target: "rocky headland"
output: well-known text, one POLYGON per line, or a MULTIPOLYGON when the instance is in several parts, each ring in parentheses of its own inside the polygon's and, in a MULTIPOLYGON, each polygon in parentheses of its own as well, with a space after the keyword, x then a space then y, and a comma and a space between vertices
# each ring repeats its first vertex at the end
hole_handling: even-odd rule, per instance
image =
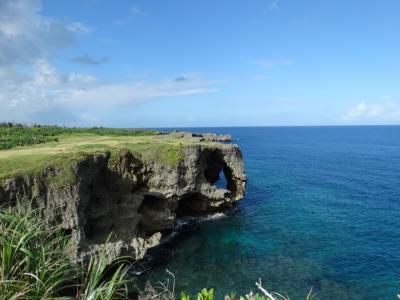
POLYGON ((162 134, 167 134, 174 137, 178 139, 187 138, 198 138, 202 143, 203 141, 210 142, 231 142, 233 137, 229 134, 225 134, 205 133, 194 133, 186 131, 175 131, 171 133, 163 132, 159 133, 162 134))
MULTIPOLYGON (((62 152, 47 157, 39 169, 14 172, 2 176, 0 180, 0 205, 14 205, 31 203, 35 206, 44 208, 42 217, 49 223, 61 224, 64 231, 72 237, 71 256, 77 260, 81 260, 99 252, 103 247, 112 256, 128 255, 140 260, 144 256, 147 250, 159 244, 163 234, 172 230, 179 217, 207 214, 224 210, 230 207, 244 196, 246 181, 242 153, 237 145, 215 142, 231 140, 231 136, 220 136, 212 134, 201 135, 184 132, 173 133, 141 138, 140 143, 132 139, 107 140, 103 138, 100 145, 98 140, 91 144, 84 140, 77 142, 79 151, 78 157, 75 150, 68 152, 68 146, 56 146, 52 150, 62 152), (222 174, 226 177, 226 188, 218 188, 215 184, 222 174), (62 156, 62 160, 53 158, 62 156)), ((21 148, 9 154, 7 159, 0 157, 0 164, 5 164, 25 150, 21 148)), ((50 151, 48 146, 40 146, 33 149, 41 155, 50 151)))

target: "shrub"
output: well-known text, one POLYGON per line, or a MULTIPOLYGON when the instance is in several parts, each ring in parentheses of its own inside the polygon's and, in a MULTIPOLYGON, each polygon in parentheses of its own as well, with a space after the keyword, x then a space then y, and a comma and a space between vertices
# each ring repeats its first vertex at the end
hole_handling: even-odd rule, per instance
POLYGON ((41 210, 28 209, 4 209, 0 211, 0 299, 51 299, 59 297, 68 297, 63 299, 96 300, 127 299, 129 282, 127 274, 129 265, 125 260, 121 259, 110 269, 110 262, 104 253, 92 258, 87 266, 82 264, 74 264, 67 255, 70 237, 65 236, 60 226, 56 225, 50 227, 40 219, 41 210))
MULTIPOLYGON (((138 300, 175 300, 175 277, 171 272, 167 270, 167 272, 172 278, 172 287, 170 287, 171 280, 167 279, 164 283, 160 282, 157 286, 153 286, 149 283, 147 283, 145 289, 139 292, 138 300)), ((262 287, 260 279, 256 284, 257 289, 262 293, 255 293, 251 292, 243 296, 236 297, 236 293, 230 293, 232 294, 224 296, 224 300, 290 300, 289 296, 284 296, 278 293, 274 292, 270 292, 262 287)), ((181 291, 179 299, 182 300, 214 300, 214 288, 209 289, 203 288, 196 296, 192 298, 191 295, 181 291)), ((306 300, 313 300, 312 288, 307 295, 306 300)))

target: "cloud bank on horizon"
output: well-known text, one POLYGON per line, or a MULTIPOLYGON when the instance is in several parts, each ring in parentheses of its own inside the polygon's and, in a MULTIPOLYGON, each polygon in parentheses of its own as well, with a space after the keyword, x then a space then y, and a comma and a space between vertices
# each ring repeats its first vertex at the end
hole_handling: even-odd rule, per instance
POLYGON ((395 122, 400 120, 400 103, 393 100, 391 101, 387 101, 381 104, 368 104, 364 101, 360 103, 343 114, 342 118, 346 121, 353 121, 369 119, 372 120, 385 120, 389 122, 395 122))
MULTIPOLYGON (((300 7, 285 1, 256 1, 251 3, 239 1, 226 10, 227 2, 184 3, 173 0, 167 5, 161 1, 156 5, 143 1, 120 1, 117 5, 110 1, 77 1, 0 0, 0 120, 33 123, 49 123, 67 125, 97 125, 129 127, 269 125, 400 124, 400 96, 399 40, 391 36, 400 21, 391 16, 389 7, 384 10, 387 23, 383 24, 371 24, 376 32, 371 34, 371 28, 353 26, 347 40, 341 24, 334 20, 337 3, 314 4, 312 10, 305 4, 300 7), (369 49, 355 47, 375 39, 377 43, 369 49), (370 57, 381 52, 386 55, 372 61, 370 57), (383 39, 391 40, 390 49, 381 43, 383 39), (333 20, 323 18, 329 9, 333 20), (385 31, 386 36, 382 37, 379 31, 385 31), (330 43, 323 44, 324 39, 330 43)), ((343 18, 343 22, 356 18, 353 22, 362 23, 376 11, 371 0, 358 15, 350 14, 343 18)))

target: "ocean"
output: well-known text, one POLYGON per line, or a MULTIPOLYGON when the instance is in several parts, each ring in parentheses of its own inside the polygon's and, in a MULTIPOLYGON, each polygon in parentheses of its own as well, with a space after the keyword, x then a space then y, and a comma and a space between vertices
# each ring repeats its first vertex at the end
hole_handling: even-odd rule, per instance
POLYGON ((241 294, 256 290, 255 283, 261 277, 264 287, 277 292, 286 293, 293 299, 304 299, 311 288, 315 294, 315 299, 396 299, 400 291, 400 126, 343 126, 339 127, 253 127, 231 128, 198 128, 184 129, 196 132, 232 133, 234 143, 239 144, 243 153, 248 181, 246 196, 230 211, 198 220, 182 220, 180 234, 165 247, 150 254, 157 261, 141 279, 156 281, 168 278, 167 269, 173 273, 176 279, 175 290, 194 293, 204 287, 215 289, 218 298, 232 291, 241 294))

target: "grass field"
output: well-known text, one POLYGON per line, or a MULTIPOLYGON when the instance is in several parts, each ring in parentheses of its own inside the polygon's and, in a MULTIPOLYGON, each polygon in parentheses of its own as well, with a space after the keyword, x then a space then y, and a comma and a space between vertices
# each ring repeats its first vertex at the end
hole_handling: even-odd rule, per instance
POLYGON ((157 134, 158 132, 153 130, 133 129, 109 128, 100 127, 84 128, 70 128, 66 127, 42 125, 26 126, 21 124, 5 123, 0 123, 0 150, 9 149, 20 146, 40 144, 51 142, 56 142, 63 138, 69 137, 86 135, 109 136, 148 136, 157 134))
MULTIPOLYGON (((67 128, 51 127, 51 133, 59 132, 51 137, 47 142, 43 141, 37 144, 30 144, 22 146, 14 146, 6 150, 0 150, 0 179, 4 179, 13 178, 19 175, 28 174, 39 172, 50 166, 55 166, 66 169, 93 153, 109 151, 112 156, 117 154, 123 150, 128 150, 136 155, 145 162, 148 161, 158 161, 170 165, 174 165, 182 159, 182 146, 190 144, 199 143, 198 139, 177 139, 167 135, 158 135, 153 131, 138 131, 122 129, 109 129, 105 128, 99 129, 71 129, 67 128)), ((36 127, 23 127, 24 135, 30 134, 36 140, 36 127)), ((0 134, 4 133, 6 127, 0 127, 0 134)), ((203 143, 201 144, 209 144, 218 145, 215 143, 203 143)), ((4 136, 0 135, 1 139, 6 140, 4 136)), ((15 140, 10 135, 9 140, 15 140)))
POLYGON ((153 136, 145 137, 135 137, 101 136, 90 135, 82 136, 70 137, 54 142, 36 145, 18 147, 8 150, 4 150, 0 151, 0 179, 12 178, 18 175, 32 173, 40 171, 49 166, 67 167, 75 162, 84 159, 85 156, 98 152, 110 151, 112 155, 122 150, 128 150, 137 155, 144 160, 158 160, 170 164, 176 163, 180 158, 180 151, 183 144, 153 136))

